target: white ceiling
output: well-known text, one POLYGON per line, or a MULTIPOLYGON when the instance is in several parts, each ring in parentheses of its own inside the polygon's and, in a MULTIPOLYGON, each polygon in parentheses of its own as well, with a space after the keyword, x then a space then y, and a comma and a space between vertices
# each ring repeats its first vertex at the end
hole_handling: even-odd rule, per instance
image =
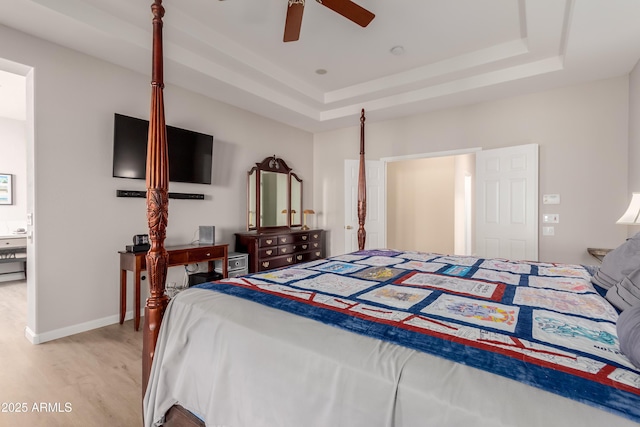
MULTIPOLYGON (((287 0, 164 0, 165 83, 178 85, 264 116, 313 132, 359 124, 359 109, 366 108, 368 122, 626 74, 640 58, 640 0, 356 0, 358 4, 377 15, 368 27, 363 29, 313 0, 306 2, 300 38, 298 42, 282 43, 287 0), (403 46, 405 54, 397 56, 389 52, 393 46, 403 46), (327 69, 324 75, 316 74, 316 69, 327 69)), ((151 0, 0 0, 0 23, 150 75, 151 0)))

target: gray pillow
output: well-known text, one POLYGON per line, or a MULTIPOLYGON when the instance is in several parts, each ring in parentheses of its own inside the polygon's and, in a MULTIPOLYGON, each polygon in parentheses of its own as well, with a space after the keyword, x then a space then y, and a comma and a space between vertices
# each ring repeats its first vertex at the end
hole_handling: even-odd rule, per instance
POLYGON ((618 337, 620 346, 620 349, 625 356, 627 356, 633 365, 640 368, 640 304, 622 312, 619 317, 616 324, 618 337))
POLYGON ((610 303, 620 310, 623 311, 631 307, 640 305, 640 268, 637 268, 608 290, 605 297, 610 303))
POLYGON ((620 282, 628 275, 640 267, 640 233, 638 233, 627 240, 621 245, 609 253, 605 256, 599 269, 592 278, 593 283, 606 289, 608 289, 620 282))

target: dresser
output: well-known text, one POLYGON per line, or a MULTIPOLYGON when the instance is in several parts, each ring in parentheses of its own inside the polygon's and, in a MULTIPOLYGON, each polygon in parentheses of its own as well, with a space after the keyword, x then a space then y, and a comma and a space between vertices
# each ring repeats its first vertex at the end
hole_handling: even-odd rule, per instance
POLYGON ((258 233, 254 232, 236 233, 235 251, 249 254, 248 264, 250 273, 264 271, 318 259, 325 258, 325 231, 318 229, 309 230, 283 230, 258 233))

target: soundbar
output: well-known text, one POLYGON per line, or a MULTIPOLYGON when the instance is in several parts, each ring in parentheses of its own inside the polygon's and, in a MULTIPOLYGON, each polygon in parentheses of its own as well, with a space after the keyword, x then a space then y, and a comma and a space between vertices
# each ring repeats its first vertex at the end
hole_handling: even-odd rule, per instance
MULTIPOLYGON (((172 199, 181 199, 200 200, 204 200, 204 194, 194 193, 179 193, 169 192, 168 197, 172 199)), ((124 190, 117 190, 117 197, 140 198, 146 198, 146 191, 124 190)))

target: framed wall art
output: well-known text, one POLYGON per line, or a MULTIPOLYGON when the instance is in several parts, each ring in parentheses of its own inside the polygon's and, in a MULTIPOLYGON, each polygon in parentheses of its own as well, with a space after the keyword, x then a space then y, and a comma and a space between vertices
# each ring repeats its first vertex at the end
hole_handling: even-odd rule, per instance
POLYGON ((13 174, 0 174, 0 205, 9 205, 13 204, 13 186, 12 188, 13 174))

